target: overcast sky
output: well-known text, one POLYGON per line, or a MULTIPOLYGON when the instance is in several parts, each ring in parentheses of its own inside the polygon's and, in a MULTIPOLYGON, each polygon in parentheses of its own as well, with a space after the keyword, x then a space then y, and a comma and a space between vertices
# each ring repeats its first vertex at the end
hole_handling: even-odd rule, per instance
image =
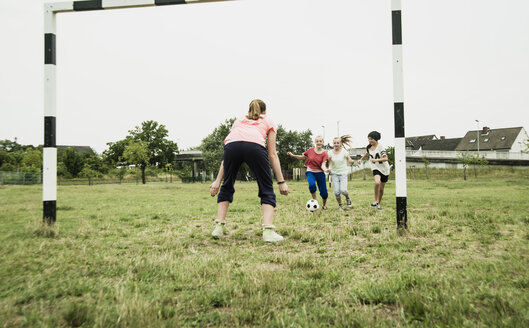
MULTIPOLYGON (((262 98, 267 104, 269 117, 289 130, 312 130, 314 134, 324 134, 328 143, 337 134, 352 134, 355 147, 365 146, 367 134, 372 130, 379 130, 386 145, 393 145, 393 92, 390 0, 240 0, 226 2, 57 14, 57 145, 89 145, 99 153, 106 149, 106 143, 123 139, 131 129, 147 120, 154 120, 167 127, 170 138, 182 149, 199 145, 202 139, 227 118, 245 115, 251 99, 262 98)), ((461 137, 468 131, 484 125, 494 128, 529 126, 529 0, 402 0, 405 125, 406 136, 431 134, 448 137, 461 137)), ((18 139, 19 144, 43 144, 43 3, 55 1, 30 0, 0 0, 1 69, 0 78, 0 139, 18 139)))

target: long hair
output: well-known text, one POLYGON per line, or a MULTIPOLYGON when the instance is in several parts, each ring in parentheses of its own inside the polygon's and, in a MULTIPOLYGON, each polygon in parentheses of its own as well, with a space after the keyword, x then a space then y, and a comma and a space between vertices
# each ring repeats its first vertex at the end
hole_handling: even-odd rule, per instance
POLYGON ((351 147, 352 137, 349 135, 344 135, 340 137, 336 137, 333 139, 339 139, 342 144, 343 145, 347 146, 348 149, 352 148, 351 147))
POLYGON ((254 120, 257 120, 260 116, 260 115, 265 113, 266 111, 266 105, 263 101, 259 99, 254 99, 256 100, 252 100, 249 106, 249 108, 247 118, 254 120))

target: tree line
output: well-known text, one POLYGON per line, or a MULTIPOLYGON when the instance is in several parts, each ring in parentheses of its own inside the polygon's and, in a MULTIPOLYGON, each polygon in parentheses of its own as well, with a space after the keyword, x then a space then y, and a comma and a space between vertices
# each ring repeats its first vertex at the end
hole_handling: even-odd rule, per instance
MULTIPOLYGON (((191 175, 191 163, 176 161, 176 156, 180 151, 176 143, 168 138, 168 131, 165 125, 150 120, 143 122, 132 130, 121 140, 106 143, 108 147, 100 155, 90 148, 82 152, 72 147, 58 149, 57 162, 57 175, 66 179, 84 177, 90 179, 110 175, 118 177, 121 181, 132 166, 141 173, 141 181, 145 184, 147 175, 163 172, 171 172, 182 177, 191 175)), ((37 173, 42 172, 42 146, 23 145, 19 144, 15 137, 15 141, 5 140, 0 140, 0 171, 29 172, 37 173)), ((202 168, 213 175, 217 175, 222 159, 224 140, 236 118, 232 118, 224 121, 201 141, 200 145, 188 150, 200 150, 204 159, 202 168)), ((295 153, 302 153, 312 145, 312 132, 308 130, 299 132, 287 130, 279 124, 277 131, 277 149, 283 170, 289 170, 296 167, 302 167, 303 163, 286 155, 288 151, 295 153)), ((246 176, 250 175, 249 169, 244 166, 239 174, 246 176)))

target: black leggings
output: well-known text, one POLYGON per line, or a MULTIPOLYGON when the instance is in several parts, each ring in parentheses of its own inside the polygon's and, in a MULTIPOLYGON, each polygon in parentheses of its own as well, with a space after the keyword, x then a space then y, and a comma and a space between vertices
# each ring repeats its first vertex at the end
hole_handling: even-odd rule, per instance
POLYGON ((224 146, 223 165, 224 171, 223 182, 218 195, 217 202, 229 201, 231 203, 233 200, 233 195, 235 191, 234 185, 238 171, 243 162, 247 164, 255 176, 257 180, 259 191, 258 195, 261 199, 261 204, 268 204, 276 207, 276 197, 273 188, 272 176, 267 152, 266 148, 256 143, 239 141, 229 143, 224 146))

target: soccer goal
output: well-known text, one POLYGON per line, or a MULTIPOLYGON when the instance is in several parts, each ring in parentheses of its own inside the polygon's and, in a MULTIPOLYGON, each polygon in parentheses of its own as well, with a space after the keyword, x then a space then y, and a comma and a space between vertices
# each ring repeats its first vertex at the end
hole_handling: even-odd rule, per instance
MULTIPOLYGON (((51 225, 56 221, 57 181, 56 115, 56 15, 61 13, 83 11, 104 10, 139 7, 193 4, 215 2, 234 1, 232 0, 88 0, 86 1, 76 1, 49 3, 44 4, 44 20, 45 24, 44 39, 44 66, 44 135, 43 158, 43 220, 51 225)), ((391 0, 391 6, 393 57, 394 118, 395 130, 395 166, 396 188, 396 207, 397 227, 407 229, 406 166, 404 117, 402 58, 401 0, 391 0)))

